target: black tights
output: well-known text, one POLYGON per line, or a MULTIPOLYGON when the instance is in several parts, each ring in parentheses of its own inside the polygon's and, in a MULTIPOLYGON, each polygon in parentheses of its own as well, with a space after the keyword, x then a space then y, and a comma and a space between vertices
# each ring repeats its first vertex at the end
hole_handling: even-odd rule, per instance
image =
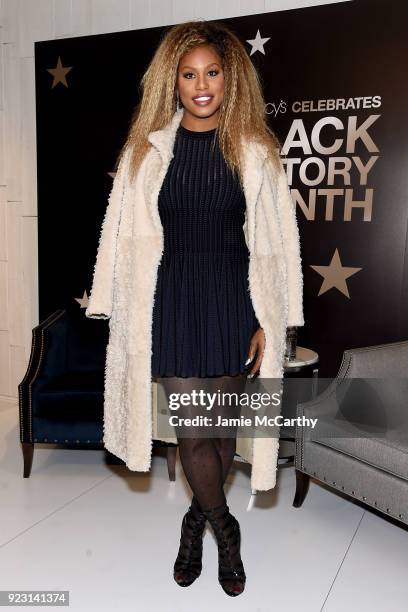
MULTIPOLYGON (((226 504, 224 486, 235 455, 236 447, 236 433, 237 427, 228 427, 228 437, 216 437, 220 432, 220 427, 210 428, 201 427, 196 432, 201 437, 194 437, 194 426, 188 426, 183 432, 180 428, 176 429, 180 458, 185 475, 193 493, 192 505, 198 510, 206 510, 226 504)), ((170 393, 189 393, 194 389, 203 389, 207 392, 214 393, 237 393, 238 398, 245 388, 247 373, 233 377, 223 376, 202 379, 198 378, 164 377, 160 379, 162 383, 168 400, 170 393)), ((230 406, 226 400, 226 405, 216 402, 211 410, 207 411, 202 407, 186 406, 181 406, 175 411, 168 411, 180 417, 189 418, 199 415, 211 416, 214 423, 219 414, 223 417, 239 417, 240 412, 236 402, 232 401, 230 406)))

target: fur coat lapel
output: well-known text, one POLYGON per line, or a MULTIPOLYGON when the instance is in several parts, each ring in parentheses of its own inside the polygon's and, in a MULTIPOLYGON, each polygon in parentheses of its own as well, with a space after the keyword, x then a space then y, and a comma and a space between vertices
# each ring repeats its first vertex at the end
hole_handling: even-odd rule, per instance
MULTIPOLYGON (((128 179, 129 155, 124 156, 116 174, 101 231, 91 293, 86 311, 87 318, 109 318, 110 333, 106 356, 104 406, 104 443, 106 448, 125 461, 130 470, 149 471, 151 466, 151 452, 155 428, 152 398, 156 389, 151 380, 151 338, 154 297, 158 268, 163 251, 163 231, 158 210, 158 195, 172 157, 176 132, 183 115, 181 108, 164 128, 151 132, 148 137, 151 147, 145 157, 133 182, 128 179)), ((294 205, 290 195, 283 166, 277 174, 267 159, 267 149, 254 141, 245 141, 243 181, 247 207, 244 228, 245 237, 250 254, 248 279, 251 298, 259 321, 265 332, 266 346, 260 373, 261 378, 276 380, 279 385, 282 378, 287 325, 304 325, 302 307, 302 280, 299 237, 294 205)), ((252 465, 251 476, 251 489, 267 490, 275 487, 279 437, 250 439, 237 437, 237 452, 252 465)))

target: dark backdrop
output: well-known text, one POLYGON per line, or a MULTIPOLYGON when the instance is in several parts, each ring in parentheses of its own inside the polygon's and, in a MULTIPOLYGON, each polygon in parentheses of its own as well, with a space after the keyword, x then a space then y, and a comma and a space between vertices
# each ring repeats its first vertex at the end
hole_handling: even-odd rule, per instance
MULTIPOLYGON (((222 20, 240 37, 259 71, 264 88, 269 123, 285 146, 287 163, 294 164, 290 182, 297 209, 303 258, 305 327, 299 329, 299 343, 320 353, 320 376, 335 376, 344 349, 408 338, 407 303, 408 288, 407 217, 407 110, 408 5, 402 1, 356 1, 234 18, 222 20), (252 42, 258 31, 265 41, 257 51, 252 42), (372 164, 365 183, 357 169, 372 164)), ((166 28, 162 27, 41 42, 35 44, 36 101, 37 109, 39 277, 40 321, 58 308, 84 309, 90 288, 98 240, 112 180, 113 165, 128 130, 131 113, 138 100, 140 79, 166 28), (59 57, 66 72, 53 75, 59 57)))

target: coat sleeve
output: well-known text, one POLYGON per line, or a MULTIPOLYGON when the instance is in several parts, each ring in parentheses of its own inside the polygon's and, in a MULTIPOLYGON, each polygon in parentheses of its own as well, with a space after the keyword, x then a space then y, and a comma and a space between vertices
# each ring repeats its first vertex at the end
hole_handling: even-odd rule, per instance
POLYGON ((303 279, 301 259, 299 230, 296 215, 296 206, 291 196, 288 184, 286 172, 280 158, 279 163, 280 167, 277 178, 277 206, 283 242, 284 255, 286 263, 288 288, 288 315, 287 326, 304 326, 303 303, 303 279))
POLYGON ((116 255, 117 236, 120 222, 126 178, 126 164, 127 154, 125 153, 120 162, 113 183, 100 233, 99 242, 93 276, 92 287, 85 314, 89 318, 109 319, 112 313, 113 297, 113 289, 114 271, 116 255))

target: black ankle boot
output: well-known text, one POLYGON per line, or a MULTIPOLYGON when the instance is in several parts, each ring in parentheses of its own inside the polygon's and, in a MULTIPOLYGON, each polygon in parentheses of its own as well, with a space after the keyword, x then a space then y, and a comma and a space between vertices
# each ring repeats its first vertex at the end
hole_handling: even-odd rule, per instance
POLYGON ((183 518, 182 525, 179 551, 174 566, 174 578, 178 585, 185 587, 190 586, 200 574, 202 569, 202 552, 203 534, 206 523, 206 516, 191 506, 183 518))
POLYGON ((218 560, 219 564, 218 575, 219 582, 225 592, 231 596, 236 596, 242 593, 245 587, 246 577, 240 554, 241 537, 239 524, 237 520, 229 511, 229 508, 227 504, 208 510, 203 510, 203 514, 207 518, 211 525, 215 534, 218 546, 218 560))

